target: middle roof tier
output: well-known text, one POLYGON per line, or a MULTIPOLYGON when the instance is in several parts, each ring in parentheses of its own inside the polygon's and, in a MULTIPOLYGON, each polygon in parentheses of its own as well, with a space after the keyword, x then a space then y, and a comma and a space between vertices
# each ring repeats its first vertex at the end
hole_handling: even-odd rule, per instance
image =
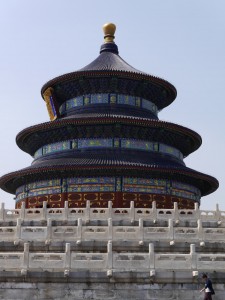
POLYGON ((84 114, 56 120, 52 122, 48 122, 29 127, 21 131, 17 136, 16 141, 18 146, 24 151, 28 153, 32 156, 43 146, 68 140, 83 139, 94 139, 98 138, 105 139, 129 139, 138 140, 155 143, 163 144, 174 148, 181 152, 183 157, 185 157, 199 148, 202 141, 200 135, 193 131, 185 127, 175 124, 163 121, 137 117, 130 117, 104 113, 98 113, 96 114, 84 114))

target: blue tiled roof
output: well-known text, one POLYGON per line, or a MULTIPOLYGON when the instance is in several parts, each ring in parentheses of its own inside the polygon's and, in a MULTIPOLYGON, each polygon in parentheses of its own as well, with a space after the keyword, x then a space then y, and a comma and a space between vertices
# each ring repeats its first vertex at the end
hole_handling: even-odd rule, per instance
POLYGON ((148 74, 138 70, 134 68, 125 61, 118 55, 114 53, 110 52, 102 52, 95 60, 83 68, 77 71, 86 71, 103 70, 112 71, 110 70, 116 71, 120 71, 137 73, 139 74, 148 75, 148 74))

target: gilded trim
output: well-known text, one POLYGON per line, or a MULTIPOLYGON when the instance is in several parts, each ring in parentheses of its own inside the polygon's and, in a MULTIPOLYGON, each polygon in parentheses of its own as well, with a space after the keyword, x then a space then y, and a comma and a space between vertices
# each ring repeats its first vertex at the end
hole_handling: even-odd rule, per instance
POLYGON ((50 87, 46 90, 45 91, 43 95, 47 108, 50 119, 52 121, 56 119, 57 119, 58 116, 53 95, 53 90, 54 92, 53 88, 50 87))

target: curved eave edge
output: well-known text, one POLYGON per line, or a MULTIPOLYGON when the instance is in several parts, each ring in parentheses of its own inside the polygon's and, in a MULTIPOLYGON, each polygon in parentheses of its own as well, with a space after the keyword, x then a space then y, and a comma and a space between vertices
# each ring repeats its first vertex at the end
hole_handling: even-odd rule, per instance
POLYGON ((124 164, 122 165, 108 166, 90 165, 86 166, 80 165, 70 166, 66 165, 60 165, 52 167, 39 167, 31 169, 24 169, 10 173, 5 175, 0 178, 0 188, 9 193, 15 194, 15 191, 8 188, 5 185, 11 181, 14 181, 17 177, 30 176, 34 174, 40 174, 42 175, 48 173, 52 173, 60 171, 64 177, 67 172, 76 170, 80 168, 83 170, 115 170, 121 171, 128 170, 136 170, 151 171, 157 173, 161 172, 162 173, 172 175, 181 175, 186 176, 195 180, 199 180, 204 181, 211 187, 205 191, 201 190, 203 196, 210 194, 217 190, 219 186, 219 183, 217 179, 209 175, 204 174, 196 171, 188 171, 176 169, 168 168, 170 169, 145 166, 128 166, 124 164))
POLYGON ((192 138, 194 141, 195 146, 192 152, 197 150, 202 144, 202 140, 200 135, 194 131, 183 126, 173 123, 165 122, 167 121, 154 120, 135 118, 117 116, 115 117, 90 118, 64 119, 60 119, 55 121, 47 122, 42 123, 37 125, 31 126, 19 132, 16 137, 16 142, 19 148, 28 153, 30 151, 26 151, 23 146, 23 141, 30 135, 38 132, 39 131, 47 130, 56 129, 62 126, 71 125, 101 124, 104 120, 104 124, 112 124, 116 122, 120 122, 124 124, 132 124, 143 126, 151 126, 162 129, 174 130, 177 133, 185 134, 192 138))
POLYGON ((43 99, 43 95, 46 89, 50 87, 54 87, 56 84, 75 80, 81 78, 87 77, 91 77, 108 76, 106 77, 115 76, 122 76, 126 78, 134 79, 139 80, 145 80, 154 84, 156 84, 164 88, 166 88, 173 102, 177 95, 177 91, 176 89, 172 84, 165 80, 155 76, 146 74, 126 71, 114 70, 97 70, 95 71, 80 71, 68 73, 57 77, 51 80, 44 84, 41 90, 41 94, 43 99))

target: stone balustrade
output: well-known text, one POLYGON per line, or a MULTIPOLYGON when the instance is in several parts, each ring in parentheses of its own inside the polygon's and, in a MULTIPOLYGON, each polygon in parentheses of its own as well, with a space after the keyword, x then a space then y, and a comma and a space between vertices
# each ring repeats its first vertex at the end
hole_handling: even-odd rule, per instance
POLYGON ((117 241, 131 241, 142 242, 157 241, 180 242, 198 243, 205 242, 225 242, 225 228, 218 225, 214 228, 202 226, 202 220, 198 218, 196 227, 191 226, 183 227, 177 226, 175 221, 169 218, 167 226, 161 227, 156 224, 153 226, 144 226, 144 222, 142 218, 139 218, 139 222, 137 226, 133 225, 131 222, 129 226, 120 226, 114 225, 111 218, 108 219, 108 226, 101 225, 89 226, 85 223, 83 224, 81 217, 78 220, 77 225, 71 226, 66 225, 62 226, 52 226, 52 219, 48 218, 46 226, 29 226, 23 225, 23 220, 18 218, 16 226, 0 226, 0 242, 8 241, 17 244, 20 242, 32 241, 32 240, 44 242, 61 241, 75 241, 80 243, 83 241, 103 241, 107 242, 108 240, 117 241))
POLYGON ((14 210, 5 209, 3 203, 0 210, 0 276, 18 276, 18 271, 23 277, 30 274, 31 278, 39 278, 43 272, 47 272, 52 279, 56 276, 72 277, 75 282, 81 275, 85 283, 87 275, 93 278, 120 278, 127 279, 127 272, 130 272, 128 277, 133 278, 133 274, 137 275, 139 281, 145 281, 147 277, 155 282, 166 282, 173 277, 176 283, 181 282, 196 282, 200 272, 214 272, 225 278, 225 254, 224 250, 225 236, 225 212, 220 211, 217 205, 216 211, 200 211, 197 206, 192 210, 178 210, 176 202, 173 209, 156 209, 156 202, 151 209, 134 208, 134 202, 131 202, 130 208, 114 209, 109 201, 109 208, 91 208, 89 201, 86 208, 68 208, 67 201, 64 208, 47 208, 45 202, 43 208, 27 209, 23 208, 14 210), (187 254, 189 245, 191 250, 187 254), (206 247, 207 242, 210 248, 206 247), (65 251, 62 250, 65 244, 65 251))
POLYGON ((29 252, 29 243, 24 243, 24 251, 22 252, 5 253, 5 252, 0 253, 0 271, 4 271, 11 272, 20 271, 21 275, 27 275, 27 272, 42 272, 46 271, 53 272, 64 272, 64 276, 69 276, 70 272, 86 271, 91 272, 104 272, 106 276, 113 276, 113 273, 128 272, 132 271, 137 273, 148 272, 150 276, 157 276, 157 272, 177 271, 184 272, 190 271, 190 276, 198 276, 198 272, 207 270, 219 272, 225 272, 225 254, 206 254, 196 252, 194 243, 190 245, 190 252, 185 254, 177 253, 155 253, 153 244, 149 243, 149 249, 148 253, 143 253, 139 252, 135 253, 116 253, 112 251, 112 243, 110 240, 107 245, 107 251, 104 253, 100 252, 88 253, 71 251, 70 243, 65 244, 65 253, 49 253, 29 252))
POLYGON ((77 220, 81 218, 87 222, 90 220, 106 220, 110 218, 114 221, 123 219, 124 220, 128 220, 132 222, 136 220, 137 221, 141 218, 144 220, 151 220, 155 222, 159 220, 167 220, 172 219, 178 222, 184 220, 196 220, 200 219, 204 222, 212 221, 217 222, 225 222, 225 211, 220 211, 217 204, 215 211, 199 210, 197 203, 194 209, 178 209, 176 202, 173 209, 157 209, 154 201, 152 207, 153 208, 134 208, 134 203, 132 200, 129 208, 113 208, 110 200, 107 208, 91 208, 89 200, 87 202, 86 208, 68 208, 68 202, 65 202, 65 208, 47 208, 47 203, 43 201, 43 208, 25 209, 24 205, 19 209, 5 209, 4 203, 1 204, 0 213, 0 222, 5 222, 16 221, 18 219, 29 221, 42 220, 59 220, 64 221, 77 220))

